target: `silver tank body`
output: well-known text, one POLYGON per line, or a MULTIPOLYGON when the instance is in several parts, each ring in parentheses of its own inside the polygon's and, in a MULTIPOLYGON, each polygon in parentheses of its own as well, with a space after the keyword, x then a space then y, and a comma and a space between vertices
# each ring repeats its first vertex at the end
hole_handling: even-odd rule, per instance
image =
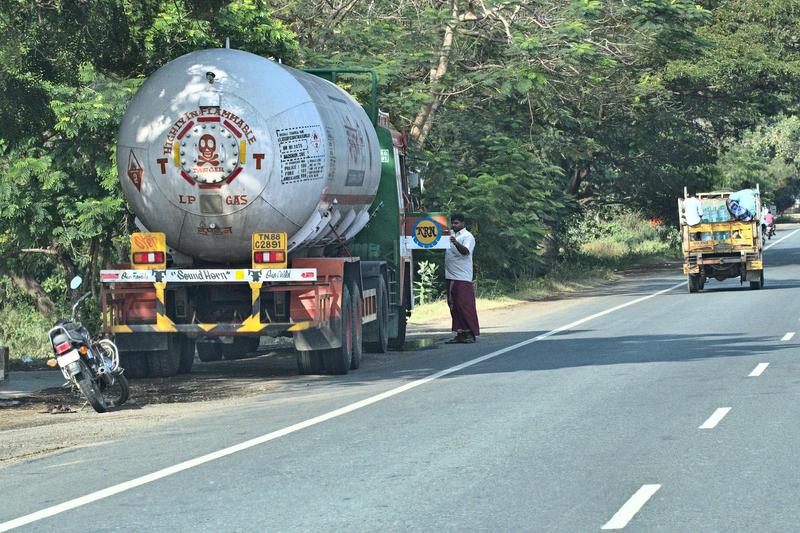
POLYGON ((252 232, 287 232, 290 251, 322 246, 340 237, 351 238, 369 221, 368 209, 379 186, 381 158, 377 135, 365 111, 350 95, 330 82, 246 52, 228 49, 214 49, 189 53, 160 68, 141 87, 128 106, 120 128, 117 151, 119 179, 129 205, 148 230, 165 232, 169 247, 193 258, 222 263, 249 262, 252 232))

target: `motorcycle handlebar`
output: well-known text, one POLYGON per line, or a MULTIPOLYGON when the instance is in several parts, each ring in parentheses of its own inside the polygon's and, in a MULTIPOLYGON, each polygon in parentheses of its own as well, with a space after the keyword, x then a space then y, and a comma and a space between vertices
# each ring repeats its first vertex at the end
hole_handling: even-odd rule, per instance
POLYGON ((87 298, 91 293, 92 292, 87 292, 78 299, 75 303, 72 308, 71 319, 70 321, 73 322, 75 321, 75 317, 77 309, 81 302, 87 298))

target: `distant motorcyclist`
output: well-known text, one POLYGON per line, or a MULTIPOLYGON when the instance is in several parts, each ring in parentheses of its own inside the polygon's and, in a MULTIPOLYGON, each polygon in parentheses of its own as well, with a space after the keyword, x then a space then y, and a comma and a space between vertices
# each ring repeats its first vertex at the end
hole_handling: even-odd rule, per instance
POLYGON ((762 216, 760 222, 762 229, 762 233, 769 238, 774 235, 775 229, 775 218, 768 208, 762 216))

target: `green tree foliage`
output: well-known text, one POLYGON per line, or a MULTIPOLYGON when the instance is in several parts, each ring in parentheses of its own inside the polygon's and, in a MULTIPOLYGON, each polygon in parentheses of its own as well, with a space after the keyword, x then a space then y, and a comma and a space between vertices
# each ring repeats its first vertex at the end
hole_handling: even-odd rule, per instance
POLYGON ((739 188, 744 182, 758 184, 765 192, 764 203, 775 204, 778 210, 783 210, 793 205, 795 197, 800 196, 800 117, 780 117, 774 122, 759 126, 747 132, 724 151, 718 162, 718 167, 721 178, 721 185, 733 189, 739 188))
POLYGON ((49 312, 65 294, 63 281, 79 271, 94 279, 99 264, 112 259, 113 238, 127 231, 129 215, 118 187, 115 165, 115 137, 126 103, 147 75, 171 59, 196 49, 222 46, 228 36, 241 48, 263 55, 291 58, 298 46, 293 33, 274 17, 265 1, 251 0, 193 2, 181 0, 100 0, 89 2, 74 0, 37 1, 11 0, 0 4, 0 90, 5 98, 0 110, 0 273, 12 277, 18 290, 28 293, 40 311, 49 312))

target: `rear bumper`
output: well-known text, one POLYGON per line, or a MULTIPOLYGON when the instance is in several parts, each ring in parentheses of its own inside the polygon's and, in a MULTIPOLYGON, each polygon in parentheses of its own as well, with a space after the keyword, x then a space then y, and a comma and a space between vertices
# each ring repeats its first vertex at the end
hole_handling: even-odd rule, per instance
POLYGON ((309 329, 318 326, 312 321, 292 323, 273 323, 267 324, 247 321, 243 323, 177 324, 171 323, 124 325, 114 325, 109 328, 110 332, 116 334, 145 333, 182 333, 191 336, 213 337, 218 336, 279 336, 309 329))

